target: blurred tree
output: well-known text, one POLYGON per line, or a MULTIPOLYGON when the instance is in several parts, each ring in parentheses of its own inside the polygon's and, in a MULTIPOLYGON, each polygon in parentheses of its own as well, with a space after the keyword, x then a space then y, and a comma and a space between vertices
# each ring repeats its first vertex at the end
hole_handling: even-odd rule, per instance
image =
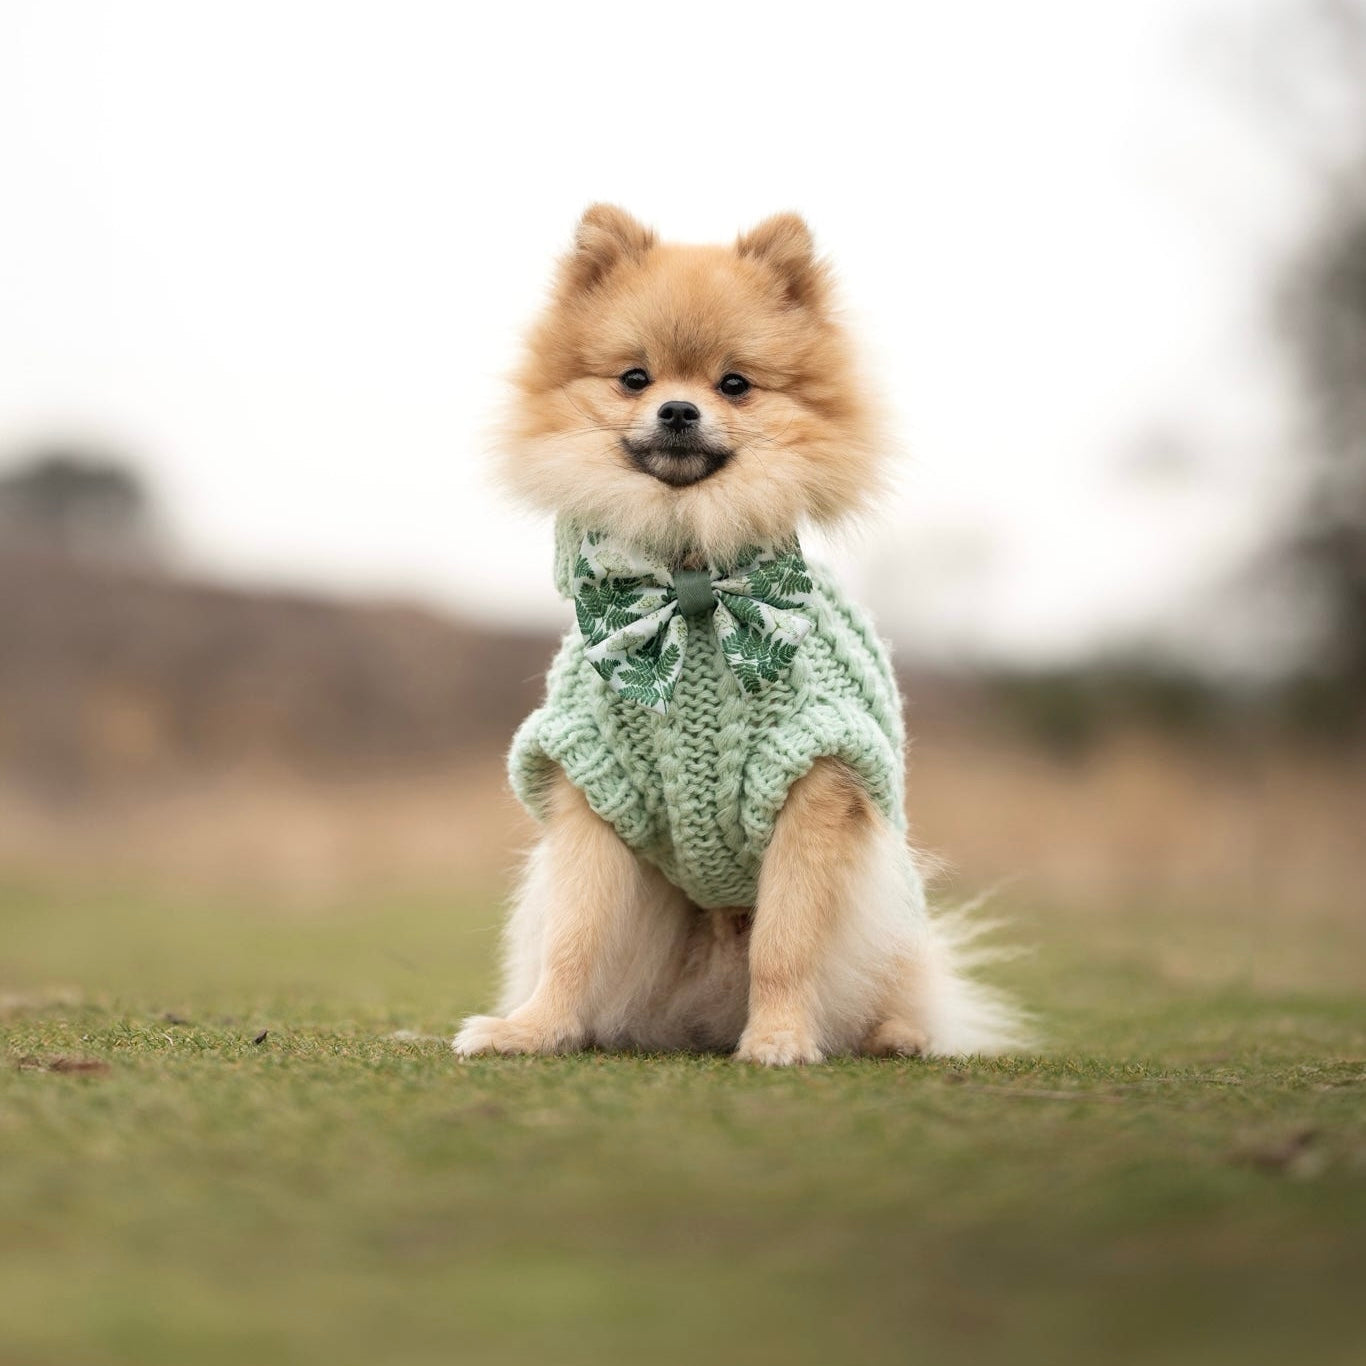
POLYGON ((1283 283, 1281 323, 1307 402, 1310 467, 1283 546, 1284 563, 1318 620, 1317 651, 1300 690, 1324 720, 1360 721, 1366 717, 1366 7, 1348 0, 1322 0, 1303 9, 1307 50, 1316 56, 1308 78, 1321 84, 1310 95, 1333 109, 1332 127, 1324 131, 1330 159, 1317 172, 1322 178, 1320 208, 1304 247, 1293 257, 1283 283))
POLYGON ((72 446, 51 446, 37 451, 0 476, 0 549, 42 550, 66 556, 107 562, 145 564, 157 557, 150 495, 137 475, 118 461, 72 446))
MULTIPOLYGON (((1289 548, 1315 594, 1325 617, 1320 667, 1345 682, 1359 685, 1366 698, 1366 195, 1340 205, 1298 267, 1288 298, 1288 330, 1308 395, 1316 440, 1308 489, 1301 511, 1302 523, 1289 548)), ((1366 187, 1366 157, 1360 170, 1366 187)))

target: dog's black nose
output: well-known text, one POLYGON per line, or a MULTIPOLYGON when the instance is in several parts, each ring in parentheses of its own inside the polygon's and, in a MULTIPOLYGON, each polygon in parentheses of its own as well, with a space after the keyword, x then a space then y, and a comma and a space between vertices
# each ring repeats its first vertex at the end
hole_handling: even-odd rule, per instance
POLYGON ((701 412, 697 406, 688 401, 669 401, 659 407, 657 417, 660 424, 669 428, 676 433, 681 433, 701 420, 701 412))

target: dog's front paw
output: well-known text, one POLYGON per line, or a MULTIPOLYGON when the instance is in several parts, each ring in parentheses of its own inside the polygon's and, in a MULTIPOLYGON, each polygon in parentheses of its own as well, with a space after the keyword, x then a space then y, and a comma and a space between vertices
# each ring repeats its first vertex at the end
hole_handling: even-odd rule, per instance
POLYGON ((738 1060, 765 1066, 784 1066, 819 1063, 824 1058, 814 1038, 806 1031, 790 1028, 747 1029, 741 1039, 735 1056, 738 1060))
POLYGON ((469 1057, 489 1053, 512 1054, 541 1054, 571 1051, 582 1046, 582 1032, 570 1027, 550 1027, 532 1017, 520 1017, 516 1013, 506 1018, 490 1016, 474 1016, 467 1019, 451 1045, 458 1056, 469 1057))

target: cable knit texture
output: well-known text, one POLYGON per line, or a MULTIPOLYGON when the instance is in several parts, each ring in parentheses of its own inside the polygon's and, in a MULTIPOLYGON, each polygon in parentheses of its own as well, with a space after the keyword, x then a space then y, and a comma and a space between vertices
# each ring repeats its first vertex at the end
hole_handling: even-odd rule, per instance
MULTIPOLYGON (((822 756, 839 757, 859 775, 873 801, 898 830, 904 830, 903 731, 900 701, 885 648, 865 615, 843 597, 824 572, 812 568, 814 630, 802 641, 789 674, 747 695, 727 666, 709 620, 695 627, 667 716, 614 693, 584 654, 584 640, 576 625, 566 636, 548 674, 546 701, 518 728, 508 766, 514 791, 534 816, 544 818, 547 787, 558 765, 623 840, 703 908, 753 906, 761 861, 789 788, 822 756)), ((582 529, 562 520, 556 529, 556 585, 569 598, 582 529)))

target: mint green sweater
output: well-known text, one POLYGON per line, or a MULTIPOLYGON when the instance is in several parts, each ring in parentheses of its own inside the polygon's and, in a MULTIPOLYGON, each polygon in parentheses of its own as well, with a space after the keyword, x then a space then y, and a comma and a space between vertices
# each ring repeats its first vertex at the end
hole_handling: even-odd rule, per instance
MULTIPOLYGON (((655 866, 701 908, 750 907, 755 903, 760 864, 788 790, 821 756, 839 757, 861 777, 872 800, 898 830, 904 830, 903 791, 904 738, 899 697, 886 652, 867 618, 818 570, 812 570, 815 629, 802 641, 787 677, 766 684, 758 694, 745 694, 723 658, 713 630, 705 618, 689 637, 682 673, 666 716, 615 693, 584 655, 584 640, 576 624, 567 634, 549 671, 545 701, 517 730, 508 760, 514 792, 533 815, 544 819, 546 787, 557 765, 628 845, 655 866)), ((562 524, 556 535, 556 585, 568 598, 580 533, 562 524)))

